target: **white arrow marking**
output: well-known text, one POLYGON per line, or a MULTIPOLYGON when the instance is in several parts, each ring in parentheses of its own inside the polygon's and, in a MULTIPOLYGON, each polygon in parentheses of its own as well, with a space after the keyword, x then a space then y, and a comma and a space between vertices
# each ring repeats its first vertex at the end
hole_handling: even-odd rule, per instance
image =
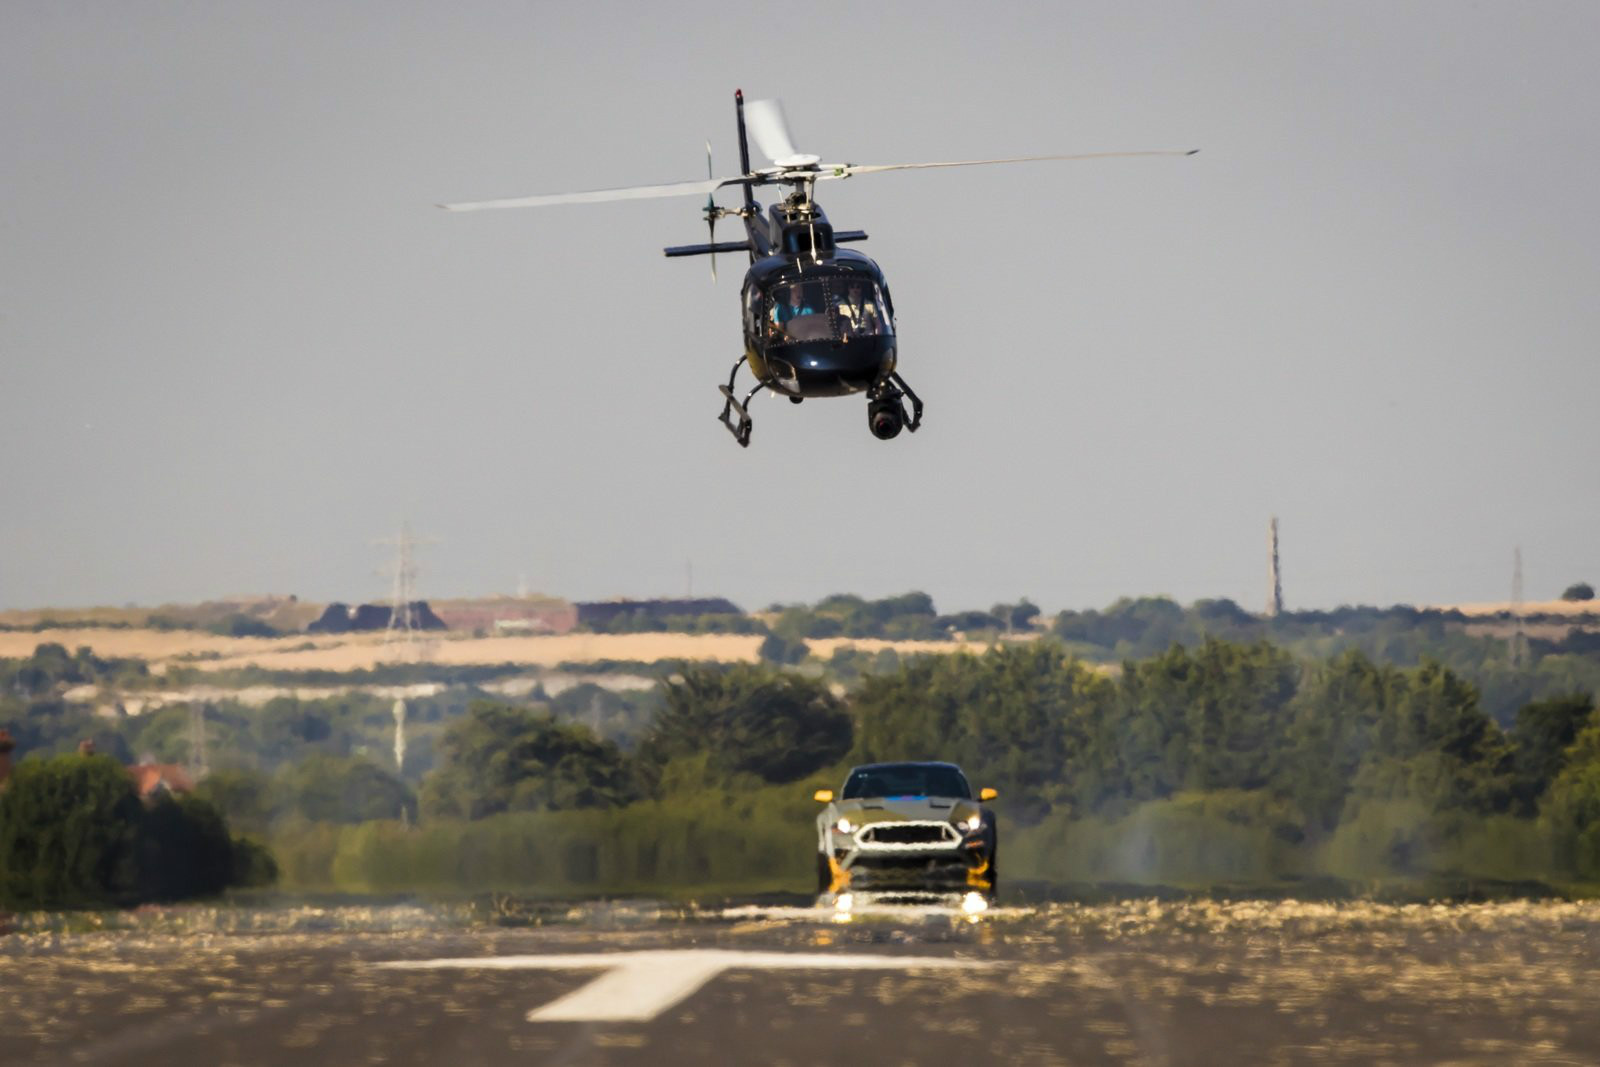
POLYGON ((393 969, 602 970, 608 972, 575 991, 528 1013, 528 1021, 648 1021, 681 1002, 726 969, 777 970, 829 970, 862 969, 897 970, 977 969, 993 966, 991 962, 952 958, 904 956, 750 952, 708 949, 692 949, 564 955, 535 955, 384 962, 376 966, 393 969))

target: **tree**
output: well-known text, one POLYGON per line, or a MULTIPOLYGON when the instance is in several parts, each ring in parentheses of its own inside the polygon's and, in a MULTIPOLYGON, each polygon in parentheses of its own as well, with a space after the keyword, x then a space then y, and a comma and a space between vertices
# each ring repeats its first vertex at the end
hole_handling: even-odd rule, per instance
POLYGON ((1111 692, 1109 684, 1051 641, 993 648, 979 657, 968 653, 916 658, 891 671, 866 678, 851 702, 858 728, 853 758, 860 762, 906 759, 959 762, 978 785, 993 785, 1005 792, 1008 812, 1027 821, 1043 814, 1067 792, 1085 786, 1081 762, 1106 721, 1111 692))
POLYGON ((1561 599, 1570 602, 1584 602, 1593 600, 1595 595, 1592 585, 1586 582, 1580 582, 1569 586, 1562 594, 1561 599))
POLYGON ((1557 844, 1557 862, 1579 877, 1588 880, 1600 879, 1600 722, 1593 722, 1581 731, 1565 752, 1565 765, 1552 784, 1541 807, 1541 815, 1557 844))
POLYGON ((138 888, 137 845, 141 808, 132 781, 121 765, 107 756, 62 755, 49 759, 26 759, 16 766, 0 799, 0 899, 12 907, 89 907, 123 903, 133 899, 138 888))
POLYGON ((471 705, 465 718, 449 726, 439 743, 441 759, 438 769, 423 782, 422 809, 427 816, 476 819, 504 812, 621 806, 638 796, 632 766, 614 743, 598 740, 585 726, 562 724, 546 713, 504 703, 477 701, 471 705))
POLYGON ((317 754, 283 770, 278 777, 277 789, 284 807, 308 820, 317 822, 356 823, 371 820, 399 818, 402 810, 415 812, 415 798, 411 790, 397 775, 367 757, 317 754))
POLYGON ((22 760, 0 794, 0 906, 54 909, 127 905, 143 900, 174 900, 217 893, 242 875, 270 882, 274 869, 270 856, 257 846, 234 845, 222 814, 203 798, 159 795, 143 805, 125 768, 111 757, 70 755, 22 760))
POLYGON ((809 654, 809 648, 803 640, 785 638, 773 632, 765 638, 757 653, 763 661, 778 665, 795 665, 804 661, 809 654))
POLYGON ((1288 749, 1282 784, 1304 812, 1312 831, 1331 832, 1338 823, 1355 774, 1371 748, 1373 734, 1400 673, 1391 667, 1380 667, 1359 652, 1351 651, 1314 668, 1296 693, 1287 741, 1288 749))
POLYGON ((218 894, 229 885, 233 875, 233 850, 228 825, 218 810, 202 797, 162 794, 153 799, 143 810, 137 840, 138 893, 141 899, 166 901, 218 894))
POLYGON ((1003 617, 1012 630, 1027 630, 1032 628, 1034 619, 1040 615, 1040 609, 1024 596, 1016 605, 998 605, 993 609, 993 613, 1003 617), (1003 616, 1001 609, 1005 609, 1003 616))
POLYGON ((278 801, 277 792, 272 778, 258 771, 225 767, 212 772, 196 786, 195 795, 206 800, 223 813, 230 825, 243 831, 264 833, 277 814, 278 801))
POLYGON ((641 757, 657 772, 668 760, 707 754, 709 770, 719 775, 750 774, 772 783, 795 781, 841 759, 850 749, 852 733, 851 719, 823 682, 761 665, 738 664, 730 667, 684 664, 678 676, 662 683, 663 707, 641 749, 641 757))
POLYGON ((1593 719, 1595 707, 1593 696, 1584 692, 1528 704, 1519 710, 1511 737, 1514 746, 1512 792, 1517 814, 1527 816, 1535 815, 1540 799, 1567 763, 1567 751, 1583 728, 1593 719))

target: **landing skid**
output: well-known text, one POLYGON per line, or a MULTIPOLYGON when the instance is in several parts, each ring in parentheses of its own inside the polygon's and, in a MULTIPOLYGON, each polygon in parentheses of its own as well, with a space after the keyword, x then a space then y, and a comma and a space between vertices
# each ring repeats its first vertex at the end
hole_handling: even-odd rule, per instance
MULTIPOLYGON (((907 432, 915 432, 921 425, 924 403, 897 372, 892 372, 867 392, 870 408, 882 406, 893 410, 898 424, 888 436, 898 434, 901 424, 907 432), (904 400, 908 400, 911 406, 910 419, 905 418, 904 400)), ((748 447, 753 429, 753 420, 749 413, 749 404, 755 395, 769 386, 759 381, 740 399, 734 388, 739 368, 747 362, 747 356, 742 356, 733 366, 727 384, 717 386, 724 399, 724 406, 718 418, 734 437, 741 447, 748 447)), ((804 399, 800 396, 789 395, 790 402, 798 404, 804 399)))
POLYGON ((757 383, 745 396, 742 403, 737 397, 733 390, 738 370, 748 359, 743 355, 732 368, 728 384, 717 387, 726 400, 719 419, 735 438, 741 447, 748 447, 753 427, 753 422, 748 412, 748 406, 754 395, 766 386, 762 383, 757 383), (737 420, 732 419, 736 413, 737 420))

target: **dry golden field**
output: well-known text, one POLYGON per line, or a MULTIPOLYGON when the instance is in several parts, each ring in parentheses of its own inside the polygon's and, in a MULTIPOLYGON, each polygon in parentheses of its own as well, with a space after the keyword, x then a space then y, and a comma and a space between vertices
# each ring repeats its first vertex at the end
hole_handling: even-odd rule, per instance
MULTIPOLYGON (((415 655, 385 645, 383 634, 301 635, 278 638, 234 638, 199 632, 86 628, 0 632, 0 657, 26 657, 39 643, 54 642, 72 649, 88 645, 100 656, 141 659, 158 671, 173 663, 211 671, 251 666, 271 670, 348 672, 416 658, 451 666, 512 664, 548 668, 564 663, 590 663, 605 660, 643 662, 670 660, 738 662, 756 660, 763 637, 743 635, 692 635, 668 633, 475 636, 442 634, 428 635, 415 655)), ((949 653, 963 648, 982 652, 985 642, 897 642, 869 639, 828 639, 809 642, 813 653, 826 659, 839 647, 853 646, 872 653, 889 647, 899 653, 949 653)))

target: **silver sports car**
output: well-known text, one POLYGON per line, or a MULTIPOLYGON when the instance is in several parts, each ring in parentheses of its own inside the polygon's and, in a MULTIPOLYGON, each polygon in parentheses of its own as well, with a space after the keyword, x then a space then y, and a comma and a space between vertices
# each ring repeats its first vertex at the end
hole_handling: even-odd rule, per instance
POLYGON ((817 883, 820 897, 867 891, 875 894, 980 893, 991 901, 997 892, 997 835, 993 813, 981 804, 998 796, 990 787, 975 794, 961 770, 955 764, 935 762, 898 762, 862 765, 851 770, 837 796, 830 790, 818 790, 814 798, 827 805, 818 818, 817 883))

